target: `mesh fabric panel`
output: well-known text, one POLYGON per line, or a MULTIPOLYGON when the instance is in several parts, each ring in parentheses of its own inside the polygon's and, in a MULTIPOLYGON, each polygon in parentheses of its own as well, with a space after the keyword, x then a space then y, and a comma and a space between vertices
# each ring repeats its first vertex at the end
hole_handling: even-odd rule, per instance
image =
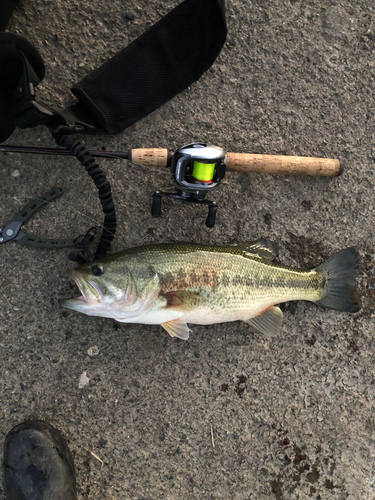
POLYGON ((0 31, 4 31, 6 28, 12 13, 18 3, 18 0, 1 0, 0 3, 0 31))

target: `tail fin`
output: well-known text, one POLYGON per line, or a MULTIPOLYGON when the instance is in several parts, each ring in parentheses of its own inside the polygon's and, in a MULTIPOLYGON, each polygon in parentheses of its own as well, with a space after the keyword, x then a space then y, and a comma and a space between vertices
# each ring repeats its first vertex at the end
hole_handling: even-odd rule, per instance
POLYGON ((358 252, 354 247, 344 249, 316 268, 315 271, 323 274, 326 280, 322 298, 314 303, 326 307, 352 313, 359 311, 361 307, 359 294, 356 287, 356 277, 358 273, 359 261, 359 256, 358 252))

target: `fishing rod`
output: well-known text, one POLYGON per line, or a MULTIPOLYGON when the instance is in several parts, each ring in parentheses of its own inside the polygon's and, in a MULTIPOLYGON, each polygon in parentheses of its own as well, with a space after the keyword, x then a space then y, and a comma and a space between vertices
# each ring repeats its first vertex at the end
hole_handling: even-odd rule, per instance
MULTIPOLYGON (((251 172, 274 174, 293 174, 313 176, 328 176, 333 177, 341 175, 344 169, 342 163, 337 159, 293 156, 253 154, 243 153, 232 153, 228 152, 226 159, 226 171, 251 172)), ((142 148, 140 149, 131 149, 127 152, 99 150, 89 150, 90 156, 111 159, 119 159, 128 160, 139 165, 148 167, 161 168, 169 166, 170 159, 175 154, 167 149, 157 148, 142 148)), ((21 153, 66 156, 72 156, 71 151, 57 148, 28 147, 22 146, 4 145, 0 145, 0 152, 7 153, 21 153)))
MULTIPOLYGON (((239 153, 225 152, 222 148, 201 142, 197 142, 187 145, 175 152, 162 148, 151 148, 131 149, 127 152, 95 150, 89 152, 90 156, 112 159, 124 159, 141 166, 160 169, 169 168, 172 180, 178 193, 171 193, 154 191, 151 213, 153 217, 159 217, 161 213, 161 201, 163 197, 186 203, 196 203, 208 206, 207 227, 214 227, 216 218, 217 203, 205 199, 208 192, 217 187, 225 175, 226 171, 266 173, 271 174, 290 174, 333 177, 342 174, 343 167, 337 159, 239 153)), ((13 146, 0 146, 0 152, 9 153, 24 153, 71 156, 71 151, 66 149, 13 146)))

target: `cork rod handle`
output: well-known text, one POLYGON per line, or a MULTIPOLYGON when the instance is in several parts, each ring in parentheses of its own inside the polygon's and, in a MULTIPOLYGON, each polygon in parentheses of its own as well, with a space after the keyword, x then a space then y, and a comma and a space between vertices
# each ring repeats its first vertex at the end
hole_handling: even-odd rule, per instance
POLYGON ((226 165, 227 171, 252 172, 276 174, 294 174, 316 176, 337 176, 342 173, 343 167, 337 159, 333 159, 306 157, 266 155, 237 153, 227 153, 226 165))
POLYGON ((157 148, 143 148, 141 149, 131 149, 129 152, 129 160, 134 163, 140 165, 148 167, 160 168, 167 167, 171 153, 167 149, 157 148))

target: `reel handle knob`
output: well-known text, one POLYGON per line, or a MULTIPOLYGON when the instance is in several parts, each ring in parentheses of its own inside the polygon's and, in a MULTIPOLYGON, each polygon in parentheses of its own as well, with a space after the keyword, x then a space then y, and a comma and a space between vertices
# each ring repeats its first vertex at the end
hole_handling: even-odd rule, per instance
POLYGON ((208 214, 206 221, 206 225, 209 229, 210 228, 214 227, 216 219, 216 215, 217 209, 218 207, 216 203, 213 203, 209 205, 209 209, 208 214))
POLYGON ((151 215, 155 218, 156 218, 160 217, 161 213, 161 200, 162 198, 158 191, 153 194, 153 199, 151 211, 151 215))

